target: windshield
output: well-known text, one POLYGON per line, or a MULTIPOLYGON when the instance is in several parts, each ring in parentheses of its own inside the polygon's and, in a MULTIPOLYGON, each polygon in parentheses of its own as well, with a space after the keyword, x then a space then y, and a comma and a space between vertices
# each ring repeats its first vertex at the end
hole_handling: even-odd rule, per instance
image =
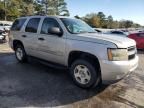
POLYGON ((73 34, 86 33, 95 33, 96 31, 83 21, 82 21, 78 19, 73 19, 65 18, 61 18, 62 21, 69 32, 73 34))

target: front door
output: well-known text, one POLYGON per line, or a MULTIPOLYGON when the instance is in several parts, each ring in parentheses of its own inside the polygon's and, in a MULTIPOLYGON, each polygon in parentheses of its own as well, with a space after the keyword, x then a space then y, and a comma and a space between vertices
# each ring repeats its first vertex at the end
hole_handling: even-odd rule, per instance
POLYGON ((40 31, 40 35, 38 37, 38 46, 39 44, 38 48, 40 55, 41 58, 45 60, 47 60, 52 62, 61 63, 59 64, 64 64, 65 54, 65 42, 66 38, 63 36, 60 37, 56 35, 50 34, 48 33, 48 29, 51 27, 59 27, 60 29, 60 26, 56 19, 52 18, 45 18, 42 24, 42 26, 40 31))

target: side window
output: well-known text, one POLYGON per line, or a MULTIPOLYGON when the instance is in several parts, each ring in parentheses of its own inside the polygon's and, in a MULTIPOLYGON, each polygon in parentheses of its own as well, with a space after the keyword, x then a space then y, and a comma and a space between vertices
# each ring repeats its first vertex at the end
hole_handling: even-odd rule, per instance
POLYGON ((9 24, 4 24, 4 26, 9 26, 9 24))
POLYGON ((113 34, 117 34, 117 32, 115 31, 110 32, 113 34))
POLYGON ((48 29, 51 27, 60 27, 58 23, 55 19, 51 18, 45 18, 43 22, 41 30, 41 34, 48 34, 48 29))
POLYGON ((0 22, 0 26, 3 26, 2 22, 1 24, 0 22))
POLYGON ((26 20, 26 18, 22 18, 24 19, 19 19, 15 20, 15 21, 12 26, 11 29, 11 30, 15 31, 19 31, 22 27, 26 20))
POLYGON ((29 20, 25 29, 25 32, 37 33, 38 26, 40 21, 40 18, 33 18, 29 20))
POLYGON ((114 34, 124 34, 122 32, 116 31, 111 32, 114 34))
POLYGON ((144 37, 144 33, 139 33, 138 36, 140 37, 144 37))

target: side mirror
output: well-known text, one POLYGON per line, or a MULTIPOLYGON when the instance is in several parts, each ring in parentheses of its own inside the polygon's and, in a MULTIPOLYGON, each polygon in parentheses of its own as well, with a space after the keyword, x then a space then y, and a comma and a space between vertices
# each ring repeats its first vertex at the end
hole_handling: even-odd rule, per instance
POLYGON ((62 36, 63 33, 62 32, 60 29, 61 28, 56 27, 52 27, 48 29, 48 33, 60 36, 62 36))

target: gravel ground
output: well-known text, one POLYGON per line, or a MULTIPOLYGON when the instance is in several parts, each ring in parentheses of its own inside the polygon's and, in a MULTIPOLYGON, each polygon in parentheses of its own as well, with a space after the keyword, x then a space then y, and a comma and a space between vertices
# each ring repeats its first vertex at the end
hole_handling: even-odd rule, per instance
POLYGON ((104 85, 100 88, 96 88, 89 90, 84 90, 75 86, 71 80, 67 71, 63 70, 54 69, 34 61, 30 61, 29 63, 23 64, 18 63, 15 57, 13 52, 7 44, 0 44, 0 108, 12 108, 27 107, 31 108, 36 107, 42 107, 74 108, 144 108, 144 55, 144 51, 139 51, 138 54, 140 58, 139 65, 136 71, 134 71, 131 75, 116 83, 112 85, 104 85))

